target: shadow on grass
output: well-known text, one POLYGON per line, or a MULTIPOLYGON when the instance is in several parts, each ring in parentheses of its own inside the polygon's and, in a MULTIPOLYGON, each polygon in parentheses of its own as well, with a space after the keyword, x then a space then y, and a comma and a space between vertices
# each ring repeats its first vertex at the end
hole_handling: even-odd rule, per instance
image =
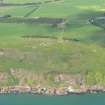
POLYGON ((83 11, 80 13, 76 15, 74 16, 76 17, 69 17, 68 20, 69 22, 67 23, 69 23, 67 27, 72 29, 75 28, 80 28, 86 26, 86 25, 91 23, 89 23, 89 19, 96 17, 105 16, 104 12, 100 11, 86 10, 84 11, 83 11))
MULTIPOLYGON (((89 27, 90 29, 92 25, 92 27, 97 27, 95 26, 90 23, 89 24, 89 19, 96 17, 98 17, 105 16, 105 13, 101 11, 97 11, 89 10, 87 11, 83 11, 75 16, 74 18, 69 19, 70 22, 71 20, 71 22, 67 28, 70 28, 71 30, 74 29, 78 29, 82 27, 85 27, 85 25, 87 30, 87 25, 91 26, 89 27), (72 23, 76 23, 74 24, 72 24, 72 23)), ((96 43, 101 46, 104 47, 105 47, 105 30, 100 28, 95 28, 92 30, 91 28, 90 31, 91 31, 90 34, 80 41, 83 42, 89 42, 96 43)))

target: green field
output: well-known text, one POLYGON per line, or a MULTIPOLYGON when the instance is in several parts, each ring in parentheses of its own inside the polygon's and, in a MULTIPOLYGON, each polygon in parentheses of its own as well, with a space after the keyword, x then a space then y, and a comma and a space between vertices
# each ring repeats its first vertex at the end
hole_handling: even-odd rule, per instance
MULTIPOLYGON (((29 16, 28 18, 35 17, 42 17, 59 18, 63 18, 67 19, 68 24, 63 30, 59 28, 41 24, 27 24, 5 23, 0 23, 0 77, 5 74, 7 79, 2 79, 0 85, 10 85, 19 84, 22 77, 24 82, 27 78, 27 81, 32 81, 31 76, 27 76, 29 72, 32 76, 31 72, 38 73, 42 75, 42 74, 46 73, 50 73, 50 75, 49 80, 53 80, 50 78, 52 78, 51 73, 53 72, 57 72, 67 74, 79 74, 83 75, 87 72, 91 73, 90 74, 90 75, 88 73, 87 78, 88 84, 92 84, 98 82, 93 78, 92 77, 93 81, 90 80, 92 79, 88 76, 96 74, 97 74, 97 70, 100 75, 105 73, 105 37, 105 30, 104 30, 89 23, 88 21, 91 17, 100 16, 104 14, 105 8, 105 1, 103 0, 86 0, 88 1, 82 0, 61 0, 61 1, 49 3, 47 4, 43 3, 39 8, 39 9, 29 16), (17 72, 17 76, 19 71, 20 72, 22 76, 19 77, 14 75, 11 76, 11 69, 12 69, 17 72), (33 36, 33 38, 24 38, 21 36, 33 36), (56 39, 52 39, 52 37, 56 37, 56 39), (65 37, 68 40, 64 40, 65 37), (47 37, 49 38, 43 38, 45 37, 43 36, 47 37), (71 39, 75 39, 76 40, 71 40, 71 39)), ((36 7, 33 6, 28 6, 24 7, 0 7, 0 15, 5 15, 9 14, 13 16, 23 16, 29 11, 36 7)), ((4 2, 13 3, 33 2, 37 2, 39 1, 43 2, 43 0, 7 0, 4 2)), ((105 84, 104 81, 101 81, 102 79, 105 80, 105 75, 101 75, 103 76, 100 76, 100 81, 105 84)))

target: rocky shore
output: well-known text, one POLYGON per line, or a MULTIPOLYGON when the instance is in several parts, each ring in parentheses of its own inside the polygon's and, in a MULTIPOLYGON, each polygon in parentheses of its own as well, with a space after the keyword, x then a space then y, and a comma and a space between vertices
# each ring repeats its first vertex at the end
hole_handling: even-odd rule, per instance
POLYGON ((0 90, 0 94, 8 94, 12 93, 16 94, 27 93, 33 94, 44 95, 60 95, 60 96, 64 95, 68 95, 77 94, 75 95, 84 94, 99 93, 101 93, 105 92, 105 89, 96 87, 87 88, 73 89, 71 86, 63 88, 48 88, 42 87, 44 88, 39 87, 35 87, 25 86, 11 86, 7 87, 1 87, 0 90))

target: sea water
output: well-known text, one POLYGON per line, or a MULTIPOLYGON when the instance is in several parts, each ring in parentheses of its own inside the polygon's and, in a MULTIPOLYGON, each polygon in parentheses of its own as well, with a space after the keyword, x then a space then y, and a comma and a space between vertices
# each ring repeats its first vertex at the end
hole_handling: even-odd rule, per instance
POLYGON ((29 94, 9 94, 7 95, 0 95, 0 105, 105 105, 105 94, 92 94, 82 95, 78 95, 62 96, 41 96, 29 94))

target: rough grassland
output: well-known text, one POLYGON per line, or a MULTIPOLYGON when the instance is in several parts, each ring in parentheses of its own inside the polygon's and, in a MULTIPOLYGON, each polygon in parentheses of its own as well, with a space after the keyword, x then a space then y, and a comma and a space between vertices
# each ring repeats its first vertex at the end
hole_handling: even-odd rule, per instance
MULTIPOLYGON (((6 77, 2 79, 0 85, 9 85, 19 84, 23 76, 24 79, 24 75, 19 78, 14 78, 14 77, 10 75, 11 69, 16 70, 20 70, 24 73, 26 71, 37 73, 43 73, 41 74, 48 73, 57 72, 73 74, 86 74, 87 71, 90 72, 102 71, 105 72, 105 47, 104 49, 105 43, 105 30, 103 30, 97 27, 91 25, 88 21, 91 17, 96 16, 103 15, 105 8, 105 1, 103 0, 61 0, 63 1, 54 3, 56 2, 41 5, 39 9, 30 16, 27 18, 34 17, 45 17, 66 18, 68 22, 68 24, 63 32, 62 29, 61 29, 47 25, 24 24, 12 24, 0 23, 0 68, 1 74, 0 72, 0 77, 2 77, 2 75, 6 75, 6 77), (33 38, 24 38, 21 36, 26 36, 24 35, 33 36, 35 37, 33 38), (48 36, 49 38, 37 38, 34 36, 48 36), (62 37, 72 39, 76 39, 75 41, 73 40, 63 40, 62 37), (51 39, 50 37, 53 36, 58 38, 56 39, 51 39)), ((10 14, 13 16, 23 16, 29 11, 33 9, 35 7, 28 6, 30 7, 0 7, 0 15, 3 15, 10 14)), ((19 3, 28 2, 34 2, 41 1, 42 3, 42 0, 7 0, 7 2, 21 2, 19 3)), ((95 81, 89 82, 89 75, 88 78, 88 83, 92 84, 95 81)), ((29 79, 29 81, 31 81, 32 82, 33 81, 29 79)))

